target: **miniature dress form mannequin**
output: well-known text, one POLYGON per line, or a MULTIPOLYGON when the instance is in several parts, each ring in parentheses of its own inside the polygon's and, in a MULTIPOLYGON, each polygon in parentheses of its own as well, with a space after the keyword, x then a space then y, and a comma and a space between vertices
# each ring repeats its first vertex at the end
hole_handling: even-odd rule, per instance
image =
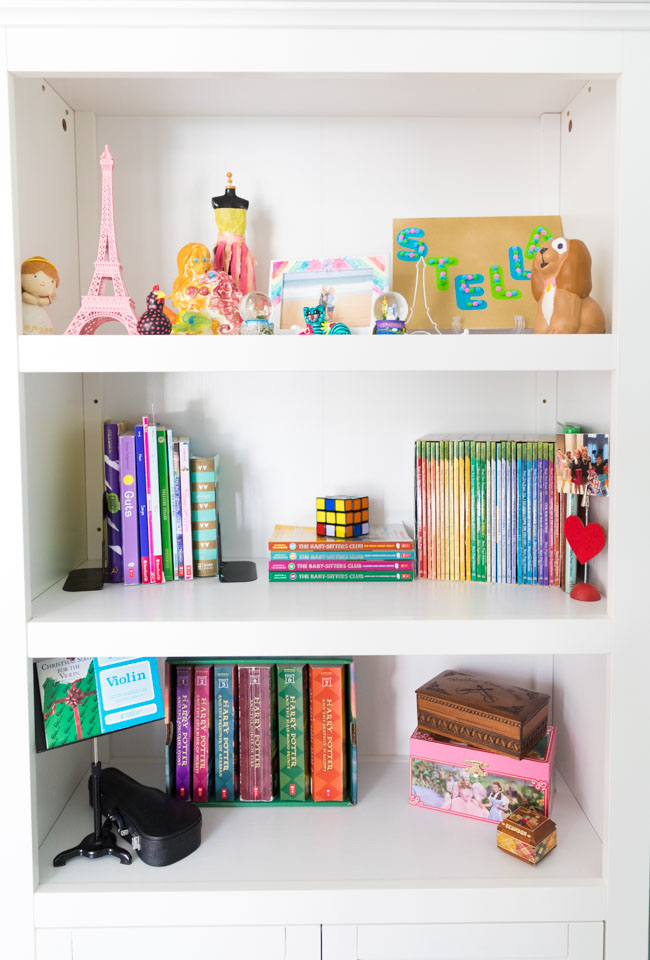
POLYGON ((213 251, 213 268, 217 271, 223 271, 231 276, 235 284, 243 295, 255 290, 254 260, 245 242, 246 218, 249 201, 237 196, 235 187, 232 183, 232 174, 227 172, 228 181, 224 194, 211 198, 218 230, 217 242, 213 251))

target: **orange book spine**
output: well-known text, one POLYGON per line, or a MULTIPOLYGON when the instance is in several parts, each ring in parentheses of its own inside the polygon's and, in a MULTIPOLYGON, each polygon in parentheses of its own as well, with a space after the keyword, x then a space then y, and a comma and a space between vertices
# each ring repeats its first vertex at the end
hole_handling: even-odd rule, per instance
POLYGON ((312 796, 314 801, 344 801, 346 792, 346 759, 344 666, 310 665, 309 669, 312 796))

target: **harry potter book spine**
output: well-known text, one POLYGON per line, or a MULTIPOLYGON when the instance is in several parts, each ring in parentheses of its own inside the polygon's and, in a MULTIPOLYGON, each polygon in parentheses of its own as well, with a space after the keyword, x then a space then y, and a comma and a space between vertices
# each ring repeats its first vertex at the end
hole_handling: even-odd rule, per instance
POLYGON ((239 665, 238 670, 239 710, 239 743, 240 799, 244 801, 271 801, 277 792, 277 716, 275 667, 266 665, 239 665))
POLYGON ((347 783, 346 757, 344 666, 310 665, 309 669, 312 793, 314 801, 344 801, 347 783))
POLYGON ((189 800, 191 796, 192 748, 192 727, 193 675, 192 666, 177 666, 176 671, 176 761, 175 791, 177 798, 189 800))
POLYGON ((278 726, 279 792, 281 800, 294 801, 305 801, 310 795, 308 724, 309 704, 308 669, 306 664, 283 664, 277 664, 278 680, 278 726))
POLYGON ((238 793, 238 769, 237 764, 238 726, 237 669, 235 665, 215 664, 214 669, 214 765, 215 799, 219 801, 234 801, 238 793))
POLYGON ((212 705, 212 668, 208 666, 195 666, 194 671, 194 739, 193 768, 193 784, 192 799, 196 802, 205 802, 209 800, 210 796, 212 705))

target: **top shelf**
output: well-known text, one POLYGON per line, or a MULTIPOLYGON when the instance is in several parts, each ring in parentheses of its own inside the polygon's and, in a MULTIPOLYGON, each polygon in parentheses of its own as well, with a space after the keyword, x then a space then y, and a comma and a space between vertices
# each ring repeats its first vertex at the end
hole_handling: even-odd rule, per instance
POLYGON ((359 336, 337 338, 284 335, 269 337, 159 337, 81 336, 19 337, 19 368, 23 373, 91 372, 356 371, 610 371, 617 366, 617 337, 611 334, 590 336, 466 335, 385 337, 359 336))

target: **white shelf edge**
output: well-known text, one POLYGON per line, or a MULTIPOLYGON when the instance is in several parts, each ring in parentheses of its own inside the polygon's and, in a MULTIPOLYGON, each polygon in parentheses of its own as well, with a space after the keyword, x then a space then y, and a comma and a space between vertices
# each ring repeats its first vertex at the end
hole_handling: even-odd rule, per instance
POLYGON ((396 655, 497 653, 504 654, 609 654, 612 648, 612 621, 607 615, 606 599, 596 604, 578 604, 556 588, 419 581, 401 583, 269 584, 265 579, 265 561, 257 560, 260 579, 250 584, 221 584, 214 579, 152 586, 127 587, 107 584, 101 592, 63 593, 60 580, 32 602, 32 618, 26 623, 29 657, 121 655, 126 647, 132 655, 175 656, 186 644, 187 624, 200 624, 203 629, 192 637, 192 656, 247 656, 268 655, 271 647, 274 656, 396 655), (565 630, 569 623, 588 624, 589 630, 565 630))
POLYGON ((173 337, 122 338, 117 336, 91 337, 19 337, 19 370, 24 373, 49 372, 174 372, 247 371, 251 372, 360 371, 466 371, 610 371, 616 369, 618 344, 616 335, 590 336, 469 336, 389 337, 355 336, 346 339, 312 338, 282 335, 271 337, 173 337))
MULTIPOLYGON (((583 858, 601 863, 602 844, 561 776, 556 773, 558 792, 552 815, 558 819, 558 849, 535 869, 511 859, 496 849, 493 826, 409 807, 405 783, 394 779, 407 772, 407 763, 360 761, 360 803, 354 808, 302 810, 308 827, 295 825, 304 845, 317 818, 324 813, 327 824, 316 831, 329 830, 333 844, 347 843, 354 834, 359 844, 353 845, 353 874, 368 844, 379 844, 384 826, 392 814, 401 842, 447 844, 446 856, 459 842, 462 854, 475 853, 458 861, 477 866, 477 876, 446 876, 439 863, 432 865, 432 878, 412 880, 391 875, 390 843, 384 837, 383 852, 375 853, 386 869, 367 878, 346 880, 343 865, 340 879, 316 880, 298 864, 292 881, 274 879, 273 863, 258 862, 260 875, 246 882, 230 880, 227 864, 218 865, 217 856, 209 879, 191 879, 194 873, 204 874, 210 851, 219 849, 219 823, 227 833, 232 810, 204 809, 204 830, 210 831, 192 866, 192 857, 170 868, 153 869, 135 860, 131 868, 112 863, 87 874, 92 865, 78 861, 68 875, 49 867, 49 857, 62 845, 69 845, 83 829, 83 813, 90 815, 85 777, 40 849, 41 873, 52 876, 34 892, 36 927, 70 927, 70 913, 74 905, 74 927, 102 927, 107 914, 120 917, 120 926, 249 925, 253 913, 257 924, 290 924, 299 915, 301 923, 418 923, 424 915, 428 922, 511 922, 514 915, 521 922, 537 920, 542 914, 547 922, 601 921, 605 918, 606 886, 601 876, 579 876, 583 858), (380 771, 380 779, 365 799, 362 788, 369 763, 380 771)), ((250 817, 252 836, 242 844, 263 843, 263 836, 269 837, 269 857, 274 858, 293 833, 286 818, 294 813, 279 807, 239 810, 236 823, 250 817), (256 838, 254 824, 259 816, 263 819, 262 833, 256 838)), ((132 761, 118 765, 147 781, 146 771, 132 761)), ((422 870, 423 862, 414 848, 408 853, 400 852, 400 858, 413 856, 414 869, 422 870)), ((240 826, 225 841, 228 855, 238 841, 240 826)))

